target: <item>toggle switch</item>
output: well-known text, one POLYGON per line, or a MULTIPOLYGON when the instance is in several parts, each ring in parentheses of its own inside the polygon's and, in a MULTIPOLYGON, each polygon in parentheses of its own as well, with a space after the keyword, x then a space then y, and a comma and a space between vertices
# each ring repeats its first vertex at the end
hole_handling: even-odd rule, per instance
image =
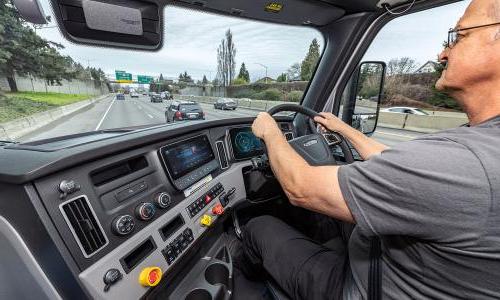
POLYGON ((212 222, 212 217, 206 214, 204 214, 200 220, 200 224, 203 226, 207 227, 211 226, 212 222))

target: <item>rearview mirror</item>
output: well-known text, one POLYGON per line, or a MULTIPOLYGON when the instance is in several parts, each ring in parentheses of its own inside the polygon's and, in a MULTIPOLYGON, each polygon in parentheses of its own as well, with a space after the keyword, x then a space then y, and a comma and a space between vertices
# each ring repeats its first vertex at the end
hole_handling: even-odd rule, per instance
POLYGON ((384 62, 370 61, 368 62, 362 62, 351 78, 350 82, 351 86, 349 96, 349 101, 344 105, 343 110, 344 121, 350 123, 352 127, 366 134, 372 134, 376 128, 379 112, 380 103, 383 96, 383 88, 386 66, 384 62))
POLYGON ((157 3, 132 0, 123 1, 119 0, 109 0, 104 2, 89 0, 51 0, 53 7, 58 8, 54 10, 59 27, 67 39, 77 43, 92 44, 103 46, 147 50, 155 50, 160 49, 162 45, 163 29, 163 16, 157 3))

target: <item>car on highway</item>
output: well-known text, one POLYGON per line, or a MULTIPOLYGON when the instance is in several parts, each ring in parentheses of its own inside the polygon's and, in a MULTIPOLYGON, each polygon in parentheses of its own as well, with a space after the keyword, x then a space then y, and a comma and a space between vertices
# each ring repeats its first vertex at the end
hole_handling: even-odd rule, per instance
POLYGON ((135 92, 131 92, 130 95, 131 98, 139 98, 139 93, 135 92))
POLYGON ((150 96, 150 102, 155 103, 162 103, 163 101, 162 96, 161 98, 160 94, 155 93, 151 93, 150 96))
POLYGON ((125 100, 125 95, 122 93, 117 93, 115 99, 118 100, 125 100))
POLYGON ((418 115, 429 115, 429 113, 428 113, 423 110, 419 108, 411 107, 391 107, 389 108, 385 108, 380 110, 381 112, 396 113, 400 113, 418 115))
POLYGON ((214 109, 229 110, 235 110, 237 107, 237 103, 233 99, 227 98, 220 98, 216 100, 214 104, 214 109))
POLYGON ((199 103, 192 101, 173 101, 167 108, 165 112, 165 119, 167 123, 176 121, 191 120, 205 120, 205 114, 202 108, 199 103))
POLYGON ((163 92, 162 91, 160 95, 162 99, 171 100, 173 99, 173 97, 170 92, 166 91, 163 92))

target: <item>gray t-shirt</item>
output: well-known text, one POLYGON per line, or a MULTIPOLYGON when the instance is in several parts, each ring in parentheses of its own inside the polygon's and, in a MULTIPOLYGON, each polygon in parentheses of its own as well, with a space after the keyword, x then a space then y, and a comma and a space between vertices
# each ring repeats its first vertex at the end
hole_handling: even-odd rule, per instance
POLYGON ((345 285, 344 298, 366 298, 367 293, 369 266, 369 237, 380 236, 382 245, 382 289, 383 299, 433 298, 442 299, 466 298, 471 299, 500 299, 500 116, 475 126, 458 128, 424 136, 398 145, 367 161, 344 166, 339 169, 339 180, 341 191, 357 223, 349 243, 349 253, 351 273, 345 285))

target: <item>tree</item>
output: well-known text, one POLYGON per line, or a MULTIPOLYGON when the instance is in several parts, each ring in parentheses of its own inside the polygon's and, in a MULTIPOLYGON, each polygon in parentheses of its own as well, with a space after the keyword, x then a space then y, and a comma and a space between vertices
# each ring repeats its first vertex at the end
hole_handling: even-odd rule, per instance
POLYGON ((390 60, 387 65, 387 75, 389 76, 398 75, 402 75, 410 73, 416 69, 417 65, 414 59, 413 59, 409 57, 403 57, 399 58, 395 58, 390 60))
POLYGON ((164 76, 163 78, 162 72, 159 77, 159 81, 162 82, 164 81, 164 76))
POLYGON ((209 82, 205 75, 203 75, 203 78, 201 82, 204 86, 205 85, 209 83, 209 82))
POLYGON ((299 63, 294 63, 287 71, 287 76, 289 81, 296 80, 300 80, 301 71, 301 67, 299 63))
POLYGON ((235 74, 235 66, 236 48, 234 44, 232 34, 229 28, 225 34, 225 39, 222 39, 217 51, 217 66, 218 64, 217 72, 217 77, 219 82, 224 86, 230 85, 234 78, 235 74))
POLYGON ((185 72, 180 74, 179 77, 179 82, 191 83, 195 81, 191 78, 190 74, 189 76, 186 70, 185 72))
POLYGON ((301 64, 301 72, 300 74, 301 80, 307 81, 311 79, 316 66, 319 60, 320 55, 319 48, 319 44, 316 38, 314 39, 313 39, 309 47, 309 50, 301 64))
POLYGON ((237 78, 239 78, 243 80, 247 83, 251 82, 250 81, 250 76, 248 70, 246 68, 245 63, 242 63, 240 68, 239 73, 237 78))
POLYGON ((285 73, 280 74, 277 78, 277 82, 286 82, 287 80, 287 74, 285 73))

